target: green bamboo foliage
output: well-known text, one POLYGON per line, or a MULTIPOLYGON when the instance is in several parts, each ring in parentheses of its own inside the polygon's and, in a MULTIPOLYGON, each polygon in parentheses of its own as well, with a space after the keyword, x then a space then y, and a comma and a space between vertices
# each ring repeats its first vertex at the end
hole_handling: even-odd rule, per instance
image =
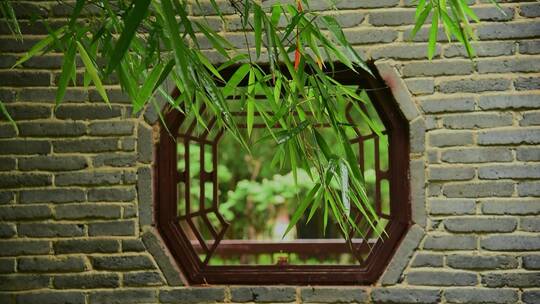
MULTIPOLYGON (((237 49, 203 20, 194 21, 189 16, 189 5, 198 6, 198 1, 176 0, 99 1, 77 0, 68 24, 50 33, 14 65, 19 66, 32 57, 59 47, 65 56, 56 97, 57 104, 61 104, 67 88, 76 78, 76 56, 80 57, 84 70, 83 86, 93 85, 105 102, 109 102, 103 82, 116 73, 121 87, 131 98, 135 114, 154 103, 157 96, 162 95, 173 109, 195 116, 203 127, 204 119, 197 114, 203 106, 217 116, 219 125, 226 128, 247 150, 265 142, 252 143, 250 137, 257 112, 263 120, 269 133, 266 138, 279 144, 273 164, 278 165, 287 162, 293 170, 294 177, 299 167, 311 174, 315 185, 293 214, 289 230, 304 213, 309 212, 310 217, 320 208, 326 216, 325 227, 330 214, 347 237, 352 229, 362 233, 349 215, 349 206, 355 206, 378 235, 384 233, 377 225, 379 219, 367 197, 362 173, 356 164, 356 158, 349 144, 345 131, 346 125, 338 112, 338 104, 348 99, 358 104, 364 102, 357 92, 338 83, 322 70, 326 67, 332 67, 334 63, 325 60, 332 57, 354 71, 369 70, 362 58, 349 43, 338 22, 331 16, 322 16, 309 10, 309 0, 299 0, 294 4, 275 4, 269 9, 263 8, 257 0, 229 0, 240 18, 246 42, 253 36, 254 45, 247 45, 247 49, 237 49), (246 113, 247 135, 242 132, 232 115, 227 99, 231 95, 246 101, 246 113), (329 124, 339 142, 339 148, 330 148, 314 126, 315 122, 329 124), (222 57, 222 64, 213 64, 200 47, 200 37, 204 37, 222 57), (173 100, 162 86, 168 78, 179 88, 180 96, 173 100), (99 10, 85 22, 78 22, 82 12, 91 5, 99 10), (219 71, 236 64, 238 69, 228 80, 224 80, 219 71), (267 75, 259 65, 264 53, 271 68, 267 75), (254 100, 256 94, 266 96, 265 106, 254 100), (240 83, 247 83, 247 89, 240 88, 240 83)), ((470 43, 475 37, 470 23, 478 19, 465 0, 419 0, 413 36, 426 21, 428 17, 432 16, 428 47, 428 58, 432 58, 435 52, 438 30, 442 26, 449 40, 455 39, 465 45, 470 58, 475 55, 470 43)), ((2 1, 0 8, 14 34, 21 36, 10 2, 2 1)), ((357 107, 363 118, 375 132, 380 133, 377 127, 361 109, 357 107)), ((209 0, 219 16, 223 17, 215 0, 209 0)), ((9 118, 6 108, 0 103, 0 110, 9 118)))

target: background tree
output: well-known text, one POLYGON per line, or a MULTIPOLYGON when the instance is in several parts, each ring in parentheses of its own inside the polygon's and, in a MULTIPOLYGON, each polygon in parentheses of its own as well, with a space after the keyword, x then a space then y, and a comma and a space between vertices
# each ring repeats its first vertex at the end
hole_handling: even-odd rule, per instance
MULTIPOLYGON (((351 100, 356 104, 366 102, 359 93, 335 81, 331 74, 337 61, 353 71, 361 69, 371 72, 362 58, 348 42, 336 19, 310 11, 308 0, 297 0, 291 3, 267 5, 256 0, 230 0, 229 4, 239 16, 246 48, 238 48, 214 31, 207 21, 190 19, 188 7, 192 2, 185 0, 163 0, 109 1, 77 0, 67 24, 53 30, 14 65, 18 66, 34 56, 54 50, 65 53, 55 103, 60 106, 69 83, 76 83, 78 57, 84 66, 84 87, 93 85, 107 104, 108 98, 103 83, 115 77, 131 99, 135 115, 146 106, 157 106, 156 97, 165 98, 171 110, 182 111, 197 118, 199 124, 204 127, 204 120, 198 114, 202 106, 217 116, 219 126, 224 127, 248 152, 254 144, 252 134, 255 117, 257 112, 266 125, 266 139, 277 143, 276 155, 291 168, 295 181, 300 167, 309 175, 314 185, 296 209, 289 228, 308 210, 323 209, 325 214, 331 213, 342 231, 359 230, 347 212, 352 204, 376 231, 378 218, 367 196, 362 173, 356 165, 356 158, 349 145, 346 133, 349 126, 338 110, 345 100, 351 100), (244 101, 242 107, 247 113, 245 121, 247 132, 242 132, 233 118, 227 98, 233 95, 244 101), (314 123, 328 123, 336 141, 332 148, 315 127, 314 123), (219 60, 211 60, 208 53, 201 51, 200 43, 203 39, 209 42, 219 55, 219 60), (166 80, 172 81, 181 93, 174 100, 163 87, 166 80), (238 67, 229 79, 223 79, 220 71, 233 65, 238 67), (256 102, 255 95, 264 95, 267 103, 256 102), (269 73, 261 67, 260 62, 266 62, 270 67, 269 73), (85 11, 89 11, 89 17, 81 18, 85 11)), ((470 58, 475 55, 470 43, 474 38, 470 23, 479 21, 465 0, 418 0, 416 12, 416 24, 412 32, 413 37, 431 15, 428 49, 428 58, 433 57, 439 27, 443 28, 448 40, 456 40, 463 44, 470 58)), ((23 39, 10 1, 1 1, 0 9, 14 35, 23 39)), ((377 125, 358 107, 363 120, 377 133, 377 125)), ((209 0, 220 17, 224 18, 215 0, 209 0)), ((13 122, 1 101, 0 110, 13 122)), ((201 5, 195 0, 194 8, 201 5)))

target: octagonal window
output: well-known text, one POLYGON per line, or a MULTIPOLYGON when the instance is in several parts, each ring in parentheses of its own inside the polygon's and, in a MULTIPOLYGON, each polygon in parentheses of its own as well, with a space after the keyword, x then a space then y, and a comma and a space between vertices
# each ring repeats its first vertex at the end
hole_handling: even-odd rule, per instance
MULTIPOLYGON (((158 188, 157 209, 158 227, 167 245, 191 283, 226 283, 357 284, 371 283, 382 273, 410 222, 409 200, 407 174, 408 156, 407 123, 396 108, 395 102, 383 82, 368 75, 341 72, 335 75, 336 80, 358 92, 367 103, 361 104, 353 100, 345 100, 337 109, 349 126, 346 134, 357 160, 356 164, 364 175, 367 195, 379 218, 377 228, 384 229, 385 234, 376 233, 354 206, 350 208, 350 214, 361 231, 350 231, 347 237, 333 222, 331 212, 325 215, 322 207, 311 214, 306 212, 289 232, 285 233, 295 209, 314 185, 309 173, 304 169, 293 170, 285 160, 288 150, 274 140, 264 140, 268 135, 264 121, 256 113, 250 138, 251 152, 240 146, 232 134, 218 124, 211 112, 202 107, 197 115, 184 115, 173 110, 166 115, 167 130, 161 132, 156 179, 158 188), (374 124, 370 126, 361 118, 366 113, 374 124)), ((245 100, 233 97, 228 100, 233 116, 242 132, 246 133, 245 100)), ((337 139, 326 124, 314 126, 330 146, 338 150, 337 139)), ((257 98, 258 110, 265 107, 264 97, 257 98)))

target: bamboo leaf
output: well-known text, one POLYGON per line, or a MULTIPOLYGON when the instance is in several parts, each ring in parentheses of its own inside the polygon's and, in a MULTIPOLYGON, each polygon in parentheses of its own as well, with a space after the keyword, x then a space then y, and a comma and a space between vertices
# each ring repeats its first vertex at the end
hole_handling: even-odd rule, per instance
POLYGON ((254 31, 255 39, 256 53, 258 59, 260 57, 262 41, 262 16, 264 13, 259 5, 254 5, 254 31))
POLYGON ((80 55, 87 72, 88 72, 99 94, 103 99, 110 108, 111 106, 107 94, 99 76, 96 68, 93 62, 88 55, 83 45, 79 41, 75 41, 80 55))
POLYGON ((250 70, 248 84, 247 112, 247 118, 246 116, 247 122, 246 120, 248 136, 250 137, 252 132, 254 120, 254 107, 255 99, 254 101, 255 81, 255 74, 251 68, 250 70))
POLYGON ((120 63, 126 52, 129 48, 137 29, 148 11, 148 8, 152 0, 138 0, 134 2, 134 6, 128 15, 125 22, 125 26, 119 38, 115 48, 112 54, 108 59, 108 66, 106 72, 107 75, 111 73, 120 63))
POLYGON ((240 66, 230 78, 225 87, 223 88, 222 93, 225 98, 232 94, 237 87, 240 83, 243 80, 250 70, 251 66, 247 63, 245 63, 240 66))
POLYGON ((0 111, 4 116, 11 124, 15 129, 18 134, 18 128, 16 123, 11 116, 5 106, 1 99, 0 101, 0 111))
POLYGON ((145 81, 143 85, 139 91, 133 105, 133 112, 138 113, 144 106, 154 91, 161 75, 165 67, 165 66, 162 62, 154 67, 145 81))
POLYGON ((302 216, 309 205, 313 200, 319 190, 321 185, 320 183, 316 183, 314 186, 308 193, 299 205, 292 216, 288 226, 284 234, 283 233, 283 237, 294 227, 301 217, 302 216))
POLYGON ((432 23, 429 35, 428 48, 428 57, 430 60, 432 59, 436 49, 436 44, 438 33, 438 27, 439 13, 438 9, 433 11, 432 23))
POLYGON ((63 60, 62 71, 59 80, 58 84, 58 88, 56 92, 56 108, 61 103, 65 95, 69 80, 72 78, 75 72, 75 58, 77 47, 77 45, 72 41, 70 45, 66 54, 64 55, 63 60))
POLYGON ((415 25, 409 36, 409 39, 413 39, 416 35, 418 31, 425 22, 425 21, 431 11, 432 7, 431 1, 424 9, 423 11, 419 13, 417 19, 416 17, 415 25))
POLYGON ((37 43, 21 58, 11 67, 13 68, 20 65, 39 53, 54 42, 54 35, 61 35, 66 30, 66 26, 64 26, 50 34, 45 38, 37 43))

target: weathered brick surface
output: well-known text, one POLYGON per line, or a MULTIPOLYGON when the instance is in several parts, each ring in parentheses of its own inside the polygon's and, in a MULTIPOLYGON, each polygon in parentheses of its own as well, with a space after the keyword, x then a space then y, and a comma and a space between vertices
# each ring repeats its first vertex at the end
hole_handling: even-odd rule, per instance
MULTIPOLYGON (((444 31, 440 30, 437 39, 443 43, 437 46, 433 61, 426 60, 429 25, 423 26, 414 39, 408 37, 413 27, 415 0, 351 0, 335 1, 336 12, 328 1, 310 0, 310 9, 335 16, 344 27, 345 34, 364 57, 380 60, 391 59, 406 89, 399 93, 389 84, 394 93, 407 97, 411 102, 401 109, 410 121, 411 182, 413 190, 415 222, 425 224, 425 230, 416 226, 415 244, 402 244, 410 249, 404 253, 399 250, 384 279, 375 285, 362 287, 258 286, 181 287, 182 279, 159 238, 149 231, 154 221, 152 175, 154 131, 152 124, 159 120, 154 108, 133 116, 129 99, 113 81, 106 83, 112 107, 105 105, 95 89, 67 88, 64 105, 54 108, 57 81, 63 58, 59 53, 34 58, 19 68, 10 69, 11 64, 48 32, 39 17, 50 18, 53 28, 65 24, 74 4, 49 1, 18 1, 15 6, 24 36, 23 42, 12 39, 4 21, 0 21, 0 98, 18 123, 19 133, 0 117, 0 303, 12 304, 37 303, 107 304, 138 303, 294 303, 540 303, 540 267, 540 93, 540 6, 534 1, 500 1, 505 15, 486 1, 469 1, 482 23, 473 27, 479 39, 473 43, 478 57, 473 61, 468 59, 464 48, 456 42, 447 43, 444 31)), ((242 48, 246 39, 238 27, 240 19, 228 1, 218 0, 217 4, 224 9, 225 21, 217 17, 209 0, 190 8, 199 21, 205 16, 216 31, 242 48)), ((277 1, 261 1, 267 11, 277 1)), ((81 13, 85 17, 97 11, 95 7, 81 13)), ((205 38, 201 46, 211 49, 211 44, 205 38)))

